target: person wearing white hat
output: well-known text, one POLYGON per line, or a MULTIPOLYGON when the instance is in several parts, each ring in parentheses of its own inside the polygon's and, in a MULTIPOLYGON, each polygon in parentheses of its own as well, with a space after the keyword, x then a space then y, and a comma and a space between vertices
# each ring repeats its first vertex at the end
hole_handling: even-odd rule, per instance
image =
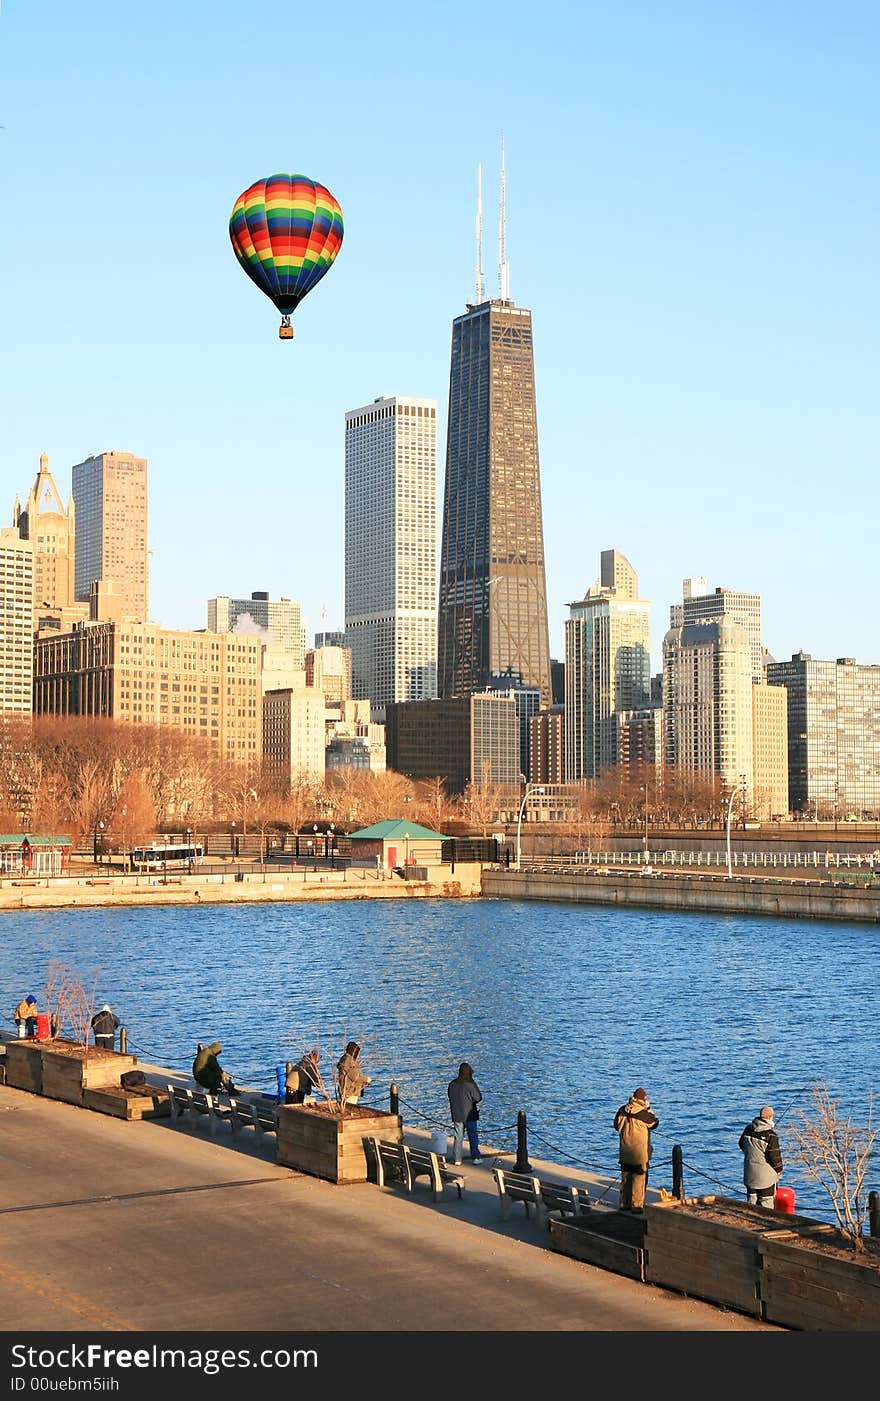
POLYGON ((115 1033, 120 1024, 119 1019, 112 1012, 108 1004, 104 1004, 100 1011, 96 1012, 90 1021, 96 1047, 112 1051, 115 1045, 115 1033))
POLYGON ((778 1138, 775 1128, 775 1114, 772 1106, 766 1105, 761 1108, 759 1113, 744 1129, 739 1140, 739 1146, 744 1156, 744 1183, 749 1204, 769 1209, 774 1209, 776 1188, 783 1169, 783 1162, 778 1138))

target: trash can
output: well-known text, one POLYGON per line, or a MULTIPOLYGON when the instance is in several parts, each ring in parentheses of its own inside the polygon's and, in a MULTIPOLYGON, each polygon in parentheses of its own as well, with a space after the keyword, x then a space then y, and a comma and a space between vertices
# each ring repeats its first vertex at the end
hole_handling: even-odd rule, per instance
POLYGON ((49 1040, 51 1035, 50 1026, 50 1018, 48 1013, 42 1013, 37 1015, 36 1022, 37 1020, 36 1039, 41 1040, 49 1040))
POLYGON ((430 1147, 430 1151, 446 1157, 448 1146, 448 1136, 446 1130, 433 1130, 431 1136, 430 1147))
POLYGON ((795 1207, 796 1195, 794 1189, 787 1187, 777 1187, 775 1195, 775 1200, 774 1204, 776 1210, 788 1214, 795 1214, 795 1207))

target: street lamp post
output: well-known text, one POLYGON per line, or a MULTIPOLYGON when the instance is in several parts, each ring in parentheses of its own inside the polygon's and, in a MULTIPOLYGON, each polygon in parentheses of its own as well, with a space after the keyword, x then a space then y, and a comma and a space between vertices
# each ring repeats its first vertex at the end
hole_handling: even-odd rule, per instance
POLYGON ((733 803, 737 793, 741 792, 745 795, 747 789, 745 777, 746 776, 742 775, 738 784, 734 787, 729 796, 726 825, 726 834, 727 856, 728 878, 732 878, 731 837, 731 824, 733 803))
POLYGON ((164 832, 163 873, 163 884, 167 884, 167 861, 168 839, 168 834, 164 832))
POLYGON ((230 845, 232 858, 234 858, 236 854, 235 843, 235 835, 236 823, 233 819, 230 824, 230 845))
POLYGON ((95 827, 94 840, 93 860, 95 865, 100 864, 100 856, 103 849, 103 834, 105 827, 103 820, 98 820, 95 827))
POLYGON ((546 789, 542 786, 527 785, 520 806, 517 824, 516 853, 515 869, 519 873, 521 860, 521 826, 526 805, 530 794, 543 794, 546 789))
MULTIPOLYGON (((187 868, 190 874, 192 873, 194 866, 192 850, 188 850, 187 855, 187 868)), ((186 838, 187 848, 191 847, 192 837, 192 830, 189 828, 186 829, 186 838)))
POLYGON ((649 850, 648 823, 648 785, 646 784, 641 786, 641 791, 643 791, 645 796, 644 813, 644 850, 646 857, 649 850))

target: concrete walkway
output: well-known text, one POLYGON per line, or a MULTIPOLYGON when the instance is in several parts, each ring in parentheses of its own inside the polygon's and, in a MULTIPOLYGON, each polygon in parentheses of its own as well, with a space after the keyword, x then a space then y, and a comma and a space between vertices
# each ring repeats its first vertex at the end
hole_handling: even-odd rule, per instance
MULTIPOLYGON (((272 1330, 301 1331, 540 1331, 783 1332, 754 1320, 583 1264, 549 1249, 549 1234, 515 1206, 506 1222, 501 1220, 489 1148, 482 1166, 463 1164, 468 1186, 461 1202, 450 1188, 436 1205, 423 1179, 409 1197, 401 1187, 379 1188, 372 1184, 338 1187, 277 1165, 274 1135, 257 1142, 247 1129, 235 1138, 224 1128, 214 1137, 181 1119, 132 1123, 2 1086, 0 1090, 0 1307, 6 1331, 272 1330)), ((140 1066, 154 1083, 187 1079, 144 1064, 140 1066)), ((561 1181, 585 1176, 556 1170, 561 1181)))

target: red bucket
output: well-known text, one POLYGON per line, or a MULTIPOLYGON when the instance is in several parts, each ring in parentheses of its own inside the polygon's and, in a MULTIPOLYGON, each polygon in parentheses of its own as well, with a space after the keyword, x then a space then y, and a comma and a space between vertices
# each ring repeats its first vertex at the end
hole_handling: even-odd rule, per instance
POLYGON ((775 1195, 775 1209, 786 1214, 795 1214, 795 1203, 796 1199, 794 1189, 786 1187, 777 1187, 775 1195))
POLYGON ((37 1014, 36 1022, 37 1020, 36 1040, 47 1040, 51 1038, 50 1023, 50 1018, 48 1013, 37 1014))

